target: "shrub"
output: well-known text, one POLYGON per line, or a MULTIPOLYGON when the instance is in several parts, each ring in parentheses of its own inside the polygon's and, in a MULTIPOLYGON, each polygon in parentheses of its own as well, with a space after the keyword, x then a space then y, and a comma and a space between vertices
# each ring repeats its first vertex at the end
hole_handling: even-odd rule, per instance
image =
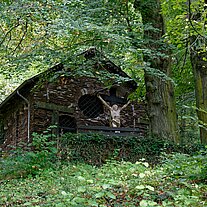
POLYGON ((126 137, 120 136, 109 136, 102 134, 86 133, 88 134, 77 134, 67 133, 62 136, 59 141, 59 154, 62 160, 73 161, 79 161, 91 164, 100 165, 104 164, 107 160, 112 158, 118 161, 124 160, 125 161, 135 162, 143 157, 148 163, 155 164, 159 162, 161 153, 164 151, 168 153, 174 152, 178 152, 190 154, 194 153, 203 147, 198 144, 186 145, 182 145, 174 144, 172 141, 155 137, 138 137, 130 136, 126 137))
POLYGON ((163 159, 163 166, 168 175, 169 175, 176 178, 185 178, 193 180, 197 182, 201 181, 202 182, 206 182, 207 180, 207 150, 204 150, 197 152, 197 154, 191 156, 187 154, 176 153, 168 154, 164 153, 162 157, 163 159))
POLYGON ((3 179, 10 179, 14 178, 32 176, 37 175, 40 171, 44 169, 53 167, 55 163, 54 162, 57 156, 56 157, 57 152, 57 148, 55 146, 55 142, 50 139, 54 137, 53 136, 50 132, 50 130, 46 131, 45 130, 45 134, 40 134, 34 133, 33 135, 33 139, 32 143, 28 146, 25 147, 25 144, 23 143, 16 148, 8 152, 3 156, 0 159, 0 180, 3 179))

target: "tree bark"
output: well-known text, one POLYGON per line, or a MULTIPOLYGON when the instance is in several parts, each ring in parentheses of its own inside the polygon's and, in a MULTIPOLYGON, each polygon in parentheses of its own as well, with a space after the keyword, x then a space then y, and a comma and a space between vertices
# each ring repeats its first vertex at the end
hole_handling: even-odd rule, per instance
POLYGON ((149 69, 145 69, 146 98, 148 105, 148 111, 150 123, 150 128, 151 134, 157 136, 171 139, 176 143, 180 142, 179 134, 177 124, 176 108, 175 103, 174 88, 172 82, 168 78, 164 78, 158 75, 155 75, 154 71, 160 72, 160 74, 164 74, 165 77, 170 77, 171 73, 171 59, 169 56, 170 52, 169 48, 162 38, 165 32, 164 22, 161 13, 160 0, 136 0, 135 5, 141 13, 144 26, 144 39, 146 43, 145 46, 153 52, 153 55, 144 54, 144 61, 150 64, 149 69), (153 29, 149 29, 151 25, 153 29))
MULTIPOLYGON (((207 144, 207 62, 202 59, 207 57, 207 53, 198 53, 200 52, 192 48, 191 49, 191 61, 194 75, 195 83, 195 90, 196 100, 197 114, 199 122, 200 130, 200 139, 202 144, 207 144)), ((191 41, 195 43, 196 42, 192 40, 195 38, 191 38, 191 41)))
MULTIPOLYGON (((190 35, 190 53, 191 63, 193 71, 195 83, 195 90, 196 100, 197 114, 199 122, 200 134, 200 140, 202 144, 207 144, 207 62, 206 41, 207 41, 206 37, 201 34, 196 28, 196 25, 194 25, 193 20, 197 22, 201 21, 201 13, 197 12, 198 13, 191 13, 191 2, 190 0, 188 1, 189 11, 189 19, 191 26, 192 31, 193 29, 193 35, 190 35)), ((207 8, 206 9, 207 0, 203 1, 203 8, 199 8, 201 9, 206 10, 207 8)), ((203 28, 207 28, 205 26, 205 24, 203 28)), ((202 10, 199 11, 202 12, 202 10)))

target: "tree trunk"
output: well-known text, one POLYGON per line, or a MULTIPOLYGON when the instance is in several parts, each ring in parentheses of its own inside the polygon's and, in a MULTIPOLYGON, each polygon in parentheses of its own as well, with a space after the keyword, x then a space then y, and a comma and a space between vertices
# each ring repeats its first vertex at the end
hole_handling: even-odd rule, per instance
POLYGON ((207 63, 206 59, 207 55, 207 52, 203 52, 203 50, 198 46, 200 45, 205 45, 205 39, 202 40, 202 44, 201 43, 201 39, 203 38, 197 38, 197 36, 191 36, 190 39, 191 45, 193 45, 190 50, 191 63, 192 65, 195 83, 195 90, 197 113, 198 118, 199 122, 200 132, 200 139, 202 144, 207 144, 207 63))
MULTIPOLYGON (((193 32, 193 35, 190 36, 190 45, 191 43, 190 54, 191 62, 194 76, 195 84, 196 105, 197 109, 197 114, 199 122, 200 132, 200 139, 202 144, 207 144, 207 58, 206 45, 207 47, 206 41, 207 41, 206 37, 201 34, 195 27, 194 22, 198 22, 202 19, 201 16, 202 11, 201 9, 199 14, 199 12, 195 13, 191 13, 191 1, 189 1, 189 20, 191 24, 193 32)), ((204 3, 203 8, 199 8, 205 10, 207 9, 206 7, 207 1, 207 0, 206 0, 202 3, 204 3)), ((207 28, 205 26, 205 24, 203 28, 207 28)), ((206 31, 204 31, 205 35, 206 31)))
MULTIPOLYGON (((191 59, 193 71, 194 72, 195 84, 196 103, 198 120, 199 120, 200 132, 200 139, 202 144, 207 144, 207 62, 202 59, 207 57, 207 53, 199 53, 198 51, 191 49, 191 59)), ((191 40, 192 42, 192 37, 191 40)))
POLYGON ((180 141, 178 129, 177 124, 177 120, 175 103, 174 90, 172 82, 166 77, 170 77, 171 73, 171 60, 169 56, 170 51, 167 45, 163 40, 162 37, 164 33, 164 24, 163 19, 161 14, 160 1, 158 0, 137 0, 134 5, 140 10, 145 30, 144 31, 145 46, 152 51, 152 54, 144 54, 144 61, 150 64, 149 69, 145 68, 146 97, 148 104, 148 111, 150 122, 151 133, 158 136, 171 139, 177 143, 180 141), (155 75, 155 71, 162 74, 162 78, 160 75, 155 75), (152 26, 150 30, 150 25, 152 26), (165 76, 163 79, 163 74, 165 76))

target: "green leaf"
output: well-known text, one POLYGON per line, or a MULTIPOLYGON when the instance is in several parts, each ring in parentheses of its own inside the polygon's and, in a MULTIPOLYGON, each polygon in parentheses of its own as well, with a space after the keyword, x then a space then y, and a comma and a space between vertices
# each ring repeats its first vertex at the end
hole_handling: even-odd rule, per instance
POLYGON ((140 203, 140 207, 146 207, 155 206, 158 204, 156 202, 148 200, 142 200, 140 203))
POLYGON ((85 198, 77 197, 76 196, 73 200, 74 202, 79 203, 83 203, 87 200, 85 198))
POLYGON ((91 183, 95 182, 91 179, 92 180, 87 180, 87 183, 93 184, 91 183))
POLYGON ((95 193, 95 198, 101 198, 105 196, 105 193, 104 192, 100 192, 96 194, 95 193))
POLYGON ((89 206, 93 206, 98 207, 99 206, 97 202, 94 200, 89 200, 88 203, 89 206))
POLYGON ((139 185, 134 188, 140 190, 146 189, 145 188, 145 186, 143 185, 139 185))
POLYGON ((145 167, 149 167, 149 163, 145 162, 143 163, 142 163, 145 167))
POLYGON ((24 206, 31 206, 33 204, 31 202, 27 202, 22 205, 24 206))
POLYGON ((84 181, 86 179, 84 177, 80 176, 76 177, 78 178, 78 180, 84 181))
POLYGON ((140 173, 139 176, 140 178, 144 178, 145 176, 145 174, 144 173, 140 173))
POLYGON ((147 200, 144 200, 140 201, 140 205, 139 203, 140 207, 147 207, 148 205, 148 204, 147 200))
POLYGON ((78 192, 82 193, 86 192, 86 188, 82 186, 81 186, 79 187, 78 188, 78 192))
POLYGON ((103 189, 107 189, 111 187, 110 186, 109 184, 103 184, 102 187, 103 189))
POLYGON ((64 191, 61 191, 61 194, 65 196, 68 194, 64 191))
POLYGON ((110 192, 107 192, 106 194, 109 198, 114 199, 116 199, 116 196, 110 192))
POLYGON ((146 188, 152 191, 156 190, 154 188, 154 187, 147 185, 146 188))

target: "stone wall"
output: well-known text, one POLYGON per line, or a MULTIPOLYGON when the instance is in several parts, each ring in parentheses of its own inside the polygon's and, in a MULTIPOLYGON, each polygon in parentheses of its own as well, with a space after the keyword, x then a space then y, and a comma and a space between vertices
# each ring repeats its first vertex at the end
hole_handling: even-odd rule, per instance
MULTIPOLYGON (((105 106, 103 113, 101 113, 96 117, 87 117, 79 107, 79 101, 82 96, 89 94, 92 96, 96 97, 98 91, 103 95, 110 95, 108 90, 101 84, 95 79, 82 77, 80 78, 66 78, 64 77, 59 79, 56 83, 48 83, 43 85, 38 90, 34 91, 33 100, 34 103, 41 103, 46 102, 47 104, 44 109, 44 112, 37 107, 34 111, 33 123, 35 127, 34 128, 36 131, 39 124, 42 131, 41 125, 46 126, 50 123, 55 124, 58 120, 58 116, 66 114, 67 115, 75 118, 77 126, 109 126, 109 111, 105 106), (51 112, 46 112, 46 107, 51 112)), ((146 121, 146 109, 145 104, 132 102, 121 112, 121 119, 122 127, 139 127, 144 129, 142 130, 146 130, 147 126, 146 121)))
MULTIPOLYGON (((109 126, 109 110, 103 106, 103 105, 97 97, 97 93, 107 96, 110 96, 109 90, 94 78, 80 77, 82 78, 62 77, 51 83, 45 82, 42 84, 37 84, 25 97, 29 100, 31 116, 30 121, 30 138, 33 131, 34 132, 42 132, 48 127, 52 125, 59 125, 60 123, 65 127, 77 128, 80 126, 109 126), (84 96, 89 96, 90 105, 86 110, 82 110, 80 105, 80 98, 84 96), (94 111, 96 113, 88 117, 91 107, 95 104, 94 111), (75 123, 71 124, 70 121, 75 123)), ((13 100, 3 118, 4 130, 4 146, 12 145, 16 145, 22 141, 28 141, 28 136, 27 132, 28 128, 28 108, 26 103, 21 99, 13 100)), ((145 104, 141 103, 131 102, 121 113, 121 127, 140 128, 142 134, 146 133, 148 125, 146 122, 146 109, 145 104)), ((59 134, 61 129, 56 129, 59 134)), ((84 105, 84 100, 81 104, 84 105)))
POLYGON ((7 147, 10 148, 10 146, 8 145, 15 146, 19 145, 19 143, 27 141, 28 137, 28 132, 27 128, 28 124, 28 109, 26 105, 22 102, 19 103, 15 105, 15 103, 11 109, 10 107, 10 113, 5 114, 3 118, 3 126, 4 140, 2 145, 7 147))

